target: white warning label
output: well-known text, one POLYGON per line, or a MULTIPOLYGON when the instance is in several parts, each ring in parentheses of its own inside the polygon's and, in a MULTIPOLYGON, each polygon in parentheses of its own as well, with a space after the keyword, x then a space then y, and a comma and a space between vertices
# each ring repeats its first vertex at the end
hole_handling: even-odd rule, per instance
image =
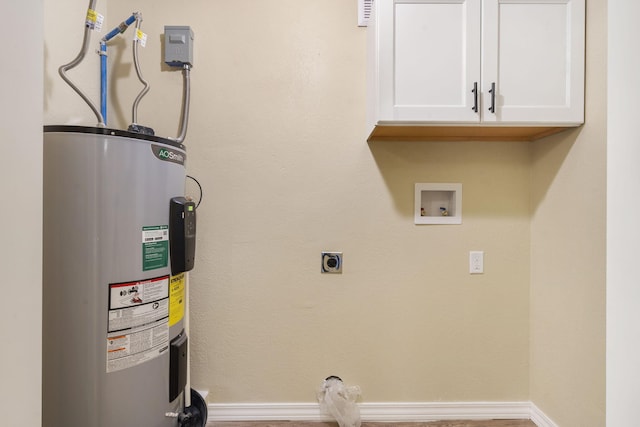
POLYGON ((169 338, 169 275, 142 281, 109 284, 109 298, 107 348, 107 372, 113 372, 141 364, 154 358, 167 351, 169 338))
POLYGON ((125 334, 118 334, 108 335, 107 340, 107 373, 117 371, 138 365, 155 358, 168 350, 169 334, 169 328, 167 323, 163 323, 146 329, 138 330, 125 334))

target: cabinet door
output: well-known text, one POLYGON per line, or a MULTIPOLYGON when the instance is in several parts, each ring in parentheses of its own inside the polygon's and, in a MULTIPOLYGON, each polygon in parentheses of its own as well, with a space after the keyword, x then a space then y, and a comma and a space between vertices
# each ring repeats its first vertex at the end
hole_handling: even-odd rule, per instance
POLYGON ((526 122, 580 124, 584 119, 584 0, 483 0, 483 68, 482 72, 483 86, 483 122, 526 122), (491 105, 491 83, 495 83, 495 114, 487 110, 491 105))
POLYGON ((474 98, 479 100, 480 86, 480 0, 376 0, 376 15, 378 58, 379 121, 479 122, 480 114, 474 110, 474 98), (478 85, 478 99, 474 95, 474 82, 478 85))

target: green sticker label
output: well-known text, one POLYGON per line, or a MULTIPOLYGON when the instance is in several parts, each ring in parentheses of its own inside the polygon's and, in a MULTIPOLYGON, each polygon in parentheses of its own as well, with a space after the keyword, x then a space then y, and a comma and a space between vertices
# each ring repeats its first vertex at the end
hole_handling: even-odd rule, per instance
POLYGON ((147 226, 142 228, 142 259, 143 271, 152 270, 167 267, 168 265, 169 244, 168 225, 163 225, 161 226, 147 226))

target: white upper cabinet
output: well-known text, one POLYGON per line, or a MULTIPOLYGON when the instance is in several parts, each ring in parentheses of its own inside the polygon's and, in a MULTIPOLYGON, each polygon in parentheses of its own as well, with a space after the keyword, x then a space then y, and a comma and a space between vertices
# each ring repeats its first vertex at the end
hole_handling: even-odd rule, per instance
POLYGON ((378 126, 406 124, 416 126, 440 125, 455 126, 576 126, 584 121, 584 0, 375 0, 369 28, 369 124, 378 126))
POLYGON ((484 114, 483 120, 491 122, 530 122, 580 124, 584 118, 584 31, 585 15, 584 0, 484 0, 482 4, 483 38, 483 63, 482 67, 483 101, 486 105, 491 105, 491 95, 488 91, 492 83, 496 83, 495 114, 484 114))
POLYGON ((459 0, 383 1, 377 0, 379 53, 380 120, 437 121, 479 121, 479 115, 473 111, 474 99, 472 89, 480 83, 480 2, 476 0, 459 0))

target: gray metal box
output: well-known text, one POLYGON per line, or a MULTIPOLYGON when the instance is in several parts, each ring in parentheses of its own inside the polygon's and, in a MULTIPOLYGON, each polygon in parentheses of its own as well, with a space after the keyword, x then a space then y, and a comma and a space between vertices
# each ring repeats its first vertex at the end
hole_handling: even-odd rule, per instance
POLYGON ((192 30, 189 26, 164 26, 164 33, 165 63, 170 66, 181 67, 186 64, 193 66, 193 44, 194 34, 192 30))

